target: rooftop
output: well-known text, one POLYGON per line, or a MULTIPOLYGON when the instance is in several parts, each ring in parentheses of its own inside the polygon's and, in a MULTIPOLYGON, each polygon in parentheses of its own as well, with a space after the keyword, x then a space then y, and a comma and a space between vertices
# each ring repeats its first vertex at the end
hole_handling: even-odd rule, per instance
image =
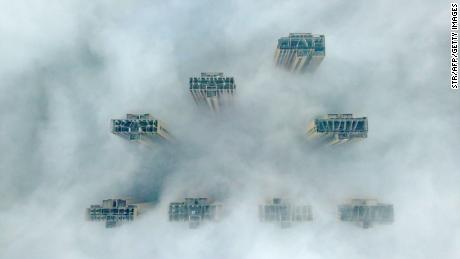
POLYGON ((277 48, 282 49, 289 49, 306 50, 311 49, 317 52, 321 52, 325 50, 325 39, 324 35, 319 35, 308 33, 290 33, 288 37, 282 37, 278 40, 278 44, 277 48))
POLYGON ((144 134, 142 133, 149 134, 155 134, 158 130, 158 120, 153 118, 150 114, 127 114, 126 119, 112 119, 112 132, 115 133, 144 134))
POLYGON ((205 73, 201 73, 201 77, 191 77, 189 81, 190 86, 190 90, 205 90, 209 91, 224 90, 234 90, 236 86, 235 85, 233 77, 224 77, 223 73, 219 72, 207 72, 205 73))
POLYGON ((323 133, 338 132, 336 133, 359 132, 366 133, 368 130, 368 121, 366 117, 354 118, 353 119, 352 114, 328 114, 326 118, 321 118, 315 119, 316 132, 323 133))

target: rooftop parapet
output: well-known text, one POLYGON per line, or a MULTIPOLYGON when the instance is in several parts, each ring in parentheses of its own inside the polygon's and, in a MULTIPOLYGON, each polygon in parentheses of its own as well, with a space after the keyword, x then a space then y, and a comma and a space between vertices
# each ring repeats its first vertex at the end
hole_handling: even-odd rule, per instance
POLYGON ((144 114, 127 114, 127 120, 154 120, 154 119, 150 114, 146 113, 144 114))
POLYGON ((224 75, 224 73, 222 72, 201 72, 201 77, 223 77, 224 75))
POLYGON ((353 115, 351 114, 329 114, 325 117, 328 119, 352 119, 353 117, 353 115))

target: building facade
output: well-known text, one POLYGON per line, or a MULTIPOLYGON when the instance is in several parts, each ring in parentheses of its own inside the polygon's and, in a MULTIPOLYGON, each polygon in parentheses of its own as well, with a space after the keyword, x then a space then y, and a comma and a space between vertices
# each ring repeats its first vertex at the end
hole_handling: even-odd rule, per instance
POLYGON ((86 209, 86 216, 87 220, 92 221, 104 221, 107 228, 115 227, 123 223, 132 221, 139 216, 139 206, 135 204, 128 204, 128 200, 118 199, 108 199, 103 201, 102 205, 92 205, 86 209))
POLYGON ((386 204, 380 203, 374 199, 353 199, 350 203, 341 205, 340 204, 338 208, 339 216, 341 221, 352 222, 356 223, 365 228, 369 228, 375 223, 384 224, 388 224, 393 222, 394 218, 394 212, 392 204, 386 204))
POLYGON ((185 198, 185 201, 181 202, 173 202, 169 204, 169 221, 181 221, 188 222, 190 228, 196 228, 204 221, 218 221, 221 211, 221 205, 209 201, 208 198, 185 198))
POLYGON ((275 54, 275 61, 276 65, 283 67, 292 72, 312 72, 316 70, 323 60, 325 56, 325 39, 324 35, 319 35, 308 33, 290 33, 288 37, 281 37, 278 42, 275 54))
POLYGON ((313 219, 312 211, 310 205, 301 205, 295 204, 288 200, 279 198, 274 198, 273 200, 263 205, 259 205, 259 217, 260 221, 265 222, 273 222, 278 224, 282 227, 289 227, 292 223, 310 221, 313 219))
POLYGON ((213 111, 218 112, 222 108, 231 104, 236 93, 236 85, 233 77, 226 77, 223 73, 217 72, 219 73, 201 73, 201 77, 191 77, 189 83, 189 88, 192 96, 195 102, 199 106, 205 106, 209 107, 213 111))
POLYGON ((368 121, 366 117, 354 118, 352 114, 329 114, 322 118, 318 118, 310 123, 307 129, 307 133, 310 137, 314 138, 319 137, 324 137, 328 139, 331 144, 338 144, 348 142, 352 140, 367 138, 368 128, 368 121))
POLYGON ((153 118, 150 114, 146 113, 147 114, 127 114, 126 119, 112 119, 112 133, 130 141, 144 141, 167 140, 171 140, 172 138, 170 134, 162 122, 157 119, 153 118))

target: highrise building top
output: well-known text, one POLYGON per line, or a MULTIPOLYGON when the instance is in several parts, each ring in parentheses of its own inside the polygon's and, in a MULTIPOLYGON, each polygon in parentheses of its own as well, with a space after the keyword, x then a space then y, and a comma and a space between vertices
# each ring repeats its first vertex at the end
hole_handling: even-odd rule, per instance
POLYGON ((307 205, 302 205, 296 204, 287 199, 275 198, 273 200, 263 205, 259 205, 259 217, 262 222, 274 222, 280 224, 281 227, 289 227, 292 223, 297 222, 311 221, 313 217, 312 218, 312 213, 311 206, 307 205))
POLYGON ((233 77, 225 77, 222 72, 203 72, 200 77, 191 77, 189 81, 189 89, 197 105, 201 105, 208 106, 214 111, 219 111, 222 106, 228 105, 233 101, 233 97, 236 93, 236 85, 233 77))
POLYGON ((234 77, 224 77, 223 73, 219 72, 213 73, 208 72, 202 73, 200 77, 190 77, 190 90, 204 90, 212 94, 210 96, 215 96, 219 94, 223 94, 222 90, 235 90, 236 86, 234 82, 234 77))
MULTIPOLYGON (((290 33, 288 37, 281 37, 278 41, 278 48, 283 49, 295 49, 302 50, 311 49, 318 53, 324 53, 325 49, 325 39, 324 35, 315 35, 311 33, 290 33)), ((295 54, 301 55, 305 55, 307 53, 300 51, 295 54)))
POLYGON ((109 228, 114 227, 122 223, 132 221, 139 215, 140 211, 140 207, 136 204, 129 204, 128 200, 120 199, 106 199, 108 200, 103 200, 102 205, 92 205, 86 209, 86 216, 87 220, 92 221, 105 221, 106 227, 109 228))
POLYGON ((324 35, 318 35, 310 33, 290 33, 288 37, 281 37, 278 41, 275 57, 276 64, 284 67, 291 71, 299 72, 312 71, 316 70, 316 69, 325 57, 325 39, 324 35))
POLYGON ((320 118, 315 119, 314 121, 310 123, 307 129, 308 135, 313 137, 320 136, 328 136, 333 144, 342 143, 355 139, 367 138, 368 128, 368 122, 367 117, 354 118, 352 114, 328 114, 327 116, 320 118))
POLYGON ((367 228, 371 227, 373 223, 377 223, 384 224, 392 223, 394 219, 394 212, 392 204, 387 204, 381 203, 374 199, 352 199, 350 203, 341 205, 338 206, 338 209, 340 220, 349 222, 353 222, 357 223, 363 227, 363 228, 367 228))
POLYGON ((211 202, 208 198, 185 198, 185 201, 181 202, 173 202, 169 204, 169 210, 168 212, 170 221, 185 221, 189 223, 189 228, 196 228, 204 221, 215 221, 219 219, 221 209, 222 205, 211 202))
POLYGON ((157 119, 153 118, 150 114, 146 113, 147 114, 127 114, 126 119, 112 119, 112 133, 120 136, 128 140, 134 141, 138 140, 141 141, 148 140, 152 141, 155 139, 169 140, 173 138, 166 129, 163 123, 157 119))

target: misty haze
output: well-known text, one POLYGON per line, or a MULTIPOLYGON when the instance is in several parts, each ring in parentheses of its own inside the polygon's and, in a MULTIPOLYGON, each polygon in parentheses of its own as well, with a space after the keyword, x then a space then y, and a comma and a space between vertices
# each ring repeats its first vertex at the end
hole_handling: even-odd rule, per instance
POLYGON ((0 5, 0 259, 42 258, 52 259, 129 258, 263 259, 292 258, 336 259, 343 258, 460 259, 460 175, 458 153, 460 145, 460 95, 449 87, 450 1, 345 0, 227 1, 151 1, 3 0, 0 5), (274 64, 278 40, 290 33, 310 33, 325 36, 325 57, 313 72, 292 72, 274 64), (367 118, 368 128, 367 137, 355 142, 333 145, 308 137, 307 126, 315 119, 328 114, 352 114, 357 118, 367 118), (189 89, 189 78, 200 77, 202 72, 220 72, 234 79, 235 93, 230 104, 217 111, 197 105, 189 89), (376 224, 367 229, 339 219, 338 206, 356 198, 373 199, 393 206, 394 218, 390 224, 376 224), (168 140, 149 143, 131 141, 112 133, 112 119, 126 119, 127 114, 148 114, 159 120, 168 132, 168 140), (113 228, 106 228, 104 222, 91 222, 85 216, 86 209, 105 200, 127 198, 150 206, 133 221, 113 228), (190 197, 209 198, 221 212, 219 220, 210 220, 192 229, 186 222, 172 222, 168 216, 170 202, 183 203, 190 197), (302 222, 285 228, 259 219, 259 205, 282 203, 277 197, 293 201, 304 211, 302 222))

